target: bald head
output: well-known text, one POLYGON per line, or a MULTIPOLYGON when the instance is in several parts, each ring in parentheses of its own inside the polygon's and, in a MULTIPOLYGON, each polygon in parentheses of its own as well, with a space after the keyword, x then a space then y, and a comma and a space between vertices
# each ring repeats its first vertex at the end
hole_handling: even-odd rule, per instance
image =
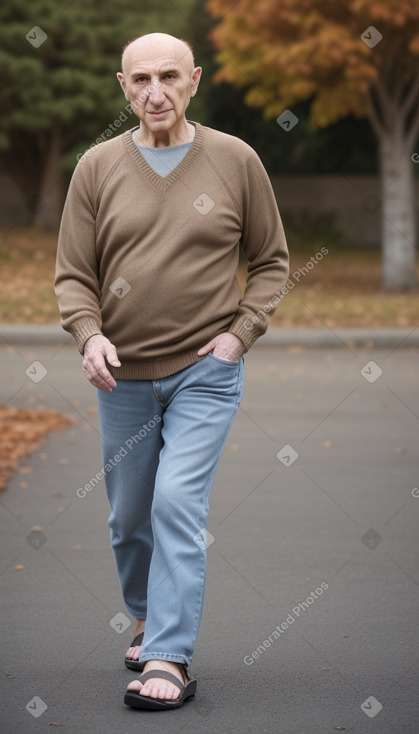
POLYGON ((192 72, 195 64, 192 47, 185 41, 165 33, 151 33, 139 37, 131 41, 124 47, 121 60, 122 72, 127 76, 133 64, 137 61, 148 61, 165 57, 170 57, 177 63, 182 65, 186 72, 192 72))

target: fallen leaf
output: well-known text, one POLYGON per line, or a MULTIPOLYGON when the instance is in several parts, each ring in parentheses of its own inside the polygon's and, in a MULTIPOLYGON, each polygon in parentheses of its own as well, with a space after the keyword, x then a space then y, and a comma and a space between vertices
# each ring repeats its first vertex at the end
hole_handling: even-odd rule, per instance
POLYGON ((43 528, 40 526, 33 526, 31 529, 31 531, 36 532, 43 532, 43 528))
MULTIPOLYGON (((74 422, 71 417, 63 415, 55 410, 49 410, 18 408, 7 406, 0 404, 0 490, 5 489, 7 482, 17 469, 23 458, 33 453, 41 444, 46 434, 52 431, 67 427, 74 422)), ((32 472, 32 467, 24 466, 18 470, 23 474, 28 474, 32 472)), ((30 485, 20 483, 21 488, 25 488, 30 485)))
POLYGON ((301 353, 304 349, 305 348, 301 345, 291 345, 287 347, 286 346, 286 351, 292 354, 297 354, 301 353))
POLYGON ((20 467, 18 471, 22 474, 27 474, 32 473, 33 469, 33 467, 29 466, 22 466, 24 467, 20 467))
POLYGON ((334 444, 329 440, 327 440, 323 442, 323 447, 329 449, 334 447, 334 444))
POLYGON ((24 565, 19 564, 15 565, 14 570, 19 571, 24 569, 26 567, 22 566, 24 565))
POLYGON ((401 447, 396 447, 395 452, 397 454, 406 454, 407 452, 407 450, 405 448, 401 447))

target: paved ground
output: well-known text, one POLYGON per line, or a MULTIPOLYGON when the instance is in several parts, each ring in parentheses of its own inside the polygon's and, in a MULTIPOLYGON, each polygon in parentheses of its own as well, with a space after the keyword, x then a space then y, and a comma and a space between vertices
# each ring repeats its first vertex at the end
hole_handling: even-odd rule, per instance
POLYGON ((418 543, 419 483, 418 462, 419 352, 416 348, 349 349, 254 348, 246 358, 245 395, 225 451, 213 490, 209 528, 215 539, 208 551, 209 571, 204 617, 191 671, 198 679, 198 696, 178 711, 163 713, 133 711, 122 703, 126 684, 135 676, 123 666, 123 654, 133 634, 122 602, 107 527, 108 507, 102 482, 82 499, 75 493, 102 467, 94 392, 80 372, 80 358, 74 346, 18 346, 0 348, 3 368, 0 401, 17 406, 47 406, 72 414, 77 421, 73 428, 53 434, 25 464, 33 473, 16 475, 0 498, 2 631, 1 660, 1 730, 6 734, 49 732, 55 723, 67 734, 130 734, 134 731, 213 734, 219 733, 327 734, 342 730, 352 734, 417 734, 419 727, 418 607, 419 597, 418 543))

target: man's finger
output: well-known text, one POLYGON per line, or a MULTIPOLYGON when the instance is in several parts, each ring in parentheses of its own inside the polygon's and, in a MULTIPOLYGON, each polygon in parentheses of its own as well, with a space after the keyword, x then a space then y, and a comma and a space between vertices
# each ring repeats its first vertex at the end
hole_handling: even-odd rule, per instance
POLYGON ((111 344, 105 348, 105 353, 106 359, 108 363, 116 367, 120 366, 121 364, 119 359, 118 358, 115 346, 111 344))
POLYGON ((107 368, 105 362, 104 354, 100 353, 84 360, 83 365, 83 370, 85 371, 87 379, 96 387, 103 389, 108 389, 116 386, 116 382, 115 380, 107 368))
POLYGON ((110 392, 112 388, 116 386, 116 382, 108 372, 110 380, 106 379, 97 373, 85 373, 88 380, 92 386, 105 391, 110 392))
POLYGON ((91 375, 97 381, 101 383, 101 385, 105 385, 108 387, 116 387, 116 382, 112 375, 106 368, 98 370, 91 375))
POLYGON ((92 386, 105 392, 112 392, 112 387, 111 387, 106 383, 101 380, 91 379, 89 381, 92 386))
POLYGON ((215 346, 215 342, 216 341, 212 340, 211 341, 199 349, 197 353, 200 356, 207 354, 213 350, 215 346))

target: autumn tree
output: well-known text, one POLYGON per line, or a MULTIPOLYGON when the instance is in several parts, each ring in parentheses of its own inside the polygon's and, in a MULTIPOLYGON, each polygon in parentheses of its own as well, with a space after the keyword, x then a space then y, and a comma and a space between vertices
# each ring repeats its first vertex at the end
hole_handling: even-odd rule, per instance
POLYGON ((416 285, 416 241, 413 161, 419 158, 414 152, 419 133, 419 5, 417 1, 383 0, 242 0, 235 4, 230 0, 209 0, 208 7, 213 16, 220 20, 211 35, 220 53, 218 79, 249 87, 245 98, 249 105, 263 108, 267 117, 278 117, 299 100, 310 100, 310 120, 316 126, 325 127, 347 116, 368 117, 378 142, 381 172, 382 244, 382 281, 384 289, 396 291, 406 290, 416 285))

